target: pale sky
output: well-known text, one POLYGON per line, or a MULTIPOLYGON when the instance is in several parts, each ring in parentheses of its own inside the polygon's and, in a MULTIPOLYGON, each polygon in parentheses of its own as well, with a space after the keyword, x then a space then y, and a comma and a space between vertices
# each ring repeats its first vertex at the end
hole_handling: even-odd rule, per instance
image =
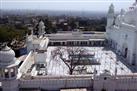
POLYGON ((118 11, 122 8, 127 9, 128 9, 128 7, 132 5, 135 0, 0 0, 0 8, 3 9, 29 9, 36 10, 34 9, 40 10, 38 9, 43 10, 63 10, 80 11, 107 11, 110 4, 113 3, 115 7, 115 10, 118 11))

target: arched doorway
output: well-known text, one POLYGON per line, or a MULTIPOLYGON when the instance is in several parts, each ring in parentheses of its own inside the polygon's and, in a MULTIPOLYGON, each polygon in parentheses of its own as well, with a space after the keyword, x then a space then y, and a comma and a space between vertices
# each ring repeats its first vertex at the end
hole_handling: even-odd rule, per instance
POLYGON ((128 48, 127 43, 123 43, 122 50, 122 54, 124 58, 127 58, 128 54, 128 48))
POLYGON ((128 48, 125 48, 124 55, 125 58, 127 58, 128 50, 128 48))

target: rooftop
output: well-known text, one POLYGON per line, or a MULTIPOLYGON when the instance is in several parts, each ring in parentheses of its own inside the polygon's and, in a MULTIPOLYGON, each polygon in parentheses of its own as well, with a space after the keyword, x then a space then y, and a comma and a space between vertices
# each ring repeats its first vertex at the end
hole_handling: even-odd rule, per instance
POLYGON ((89 33, 79 32, 66 32, 68 33, 63 33, 49 34, 44 35, 47 37, 52 41, 65 40, 65 41, 70 40, 84 40, 97 39, 104 39, 105 37, 104 33, 103 32, 99 33, 93 32, 89 33))
MULTIPOLYGON (((101 64, 91 65, 87 65, 83 68, 84 67, 80 65, 76 66, 75 71, 74 69, 73 75, 79 75, 84 74, 82 75, 89 74, 93 74, 93 73, 95 70, 96 69, 97 74, 100 74, 104 72, 104 70, 109 72, 114 75, 117 68, 117 74, 122 75, 128 74, 132 73, 132 70, 121 61, 124 61, 120 59, 113 51, 109 50, 105 50, 105 48, 103 47, 83 47, 85 48, 90 51, 90 52, 95 54, 95 59, 101 64), (79 71, 81 68, 85 69, 81 72, 79 71)), ((35 53, 31 52, 27 57, 24 62, 19 69, 19 72, 23 74, 25 74, 23 73, 29 74, 33 76, 38 76, 38 73, 40 73, 40 75, 55 76, 65 76, 69 75, 68 71, 69 71, 68 67, 66 65, 61 59, 57 61, 58 60, 52 60, 51 57, 51 51, 55 49, 57 47, 48 47, 47 51, 47 55, 45 59, 45 65, 42 67, 46 67, 38 70, 36 68, 36 64, 33 64, 36 62, 35 57, 35 53)))

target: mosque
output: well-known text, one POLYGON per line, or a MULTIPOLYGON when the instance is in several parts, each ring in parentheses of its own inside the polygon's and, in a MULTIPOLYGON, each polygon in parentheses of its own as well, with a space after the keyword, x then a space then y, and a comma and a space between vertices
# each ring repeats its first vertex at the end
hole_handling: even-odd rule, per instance
POLYGON ((136 59, 137 61, 137 41, 136 43, 137 35, 137 31, 136 33, 137 27, 137 19, 136 17, 137 13, 136 2, 131 8, 130 6, 130 10, 126 12, 122 9, 119 15, 117 16, 115 16, 114 7, 115 6, 111 5, 109 10, 108 13, 107 23, 106 30, 106 37, 108 41, 108 43, 111 47, 115 49, 118 54, 123 56, 128 63, 132 65, 136 65, 137 64, 136 59))
MULTIPOLYGON (((28 35, 26 41, 28 54, 26 58, 21 62, 19 59, 15 58, 15 52, 5 44, 0 44, 0 91, 67 91, 71 90, 78 91, 137 91, 137 73, 136 75, 137 69, 136 67, 137 63, 137 43, 136 39, 137 35, 136 28, 137 30, 137 17, 136 19, 137 11, 136 1, 130 8, 126 11, 122 9, 119 15, 116 15, 114 11, 114 5, 112 4, 110 5, 107 17, 107 24, 105 33, 99 32, 92 32, 88 33, 82 32, 69 32, 53 34, 45 34, 44 30, 46 25, 40 20, 39 27, 38 36, 33 35, 33 30, 31 34, 32 35, 28 35), (83 71, 76 74, 71 75, 67 73, 68 68, 65 63, 61 60, 55 60, 54 62, 50 55, 56 52, 52 52, 53 48, 60 47, 76 47, 85 48, 89 50, 89 52, 94 52, 94 57, 100 64, 92 65, 86 65, 83 71)), ((79 65, 75 71, 83 67, 79 65)))

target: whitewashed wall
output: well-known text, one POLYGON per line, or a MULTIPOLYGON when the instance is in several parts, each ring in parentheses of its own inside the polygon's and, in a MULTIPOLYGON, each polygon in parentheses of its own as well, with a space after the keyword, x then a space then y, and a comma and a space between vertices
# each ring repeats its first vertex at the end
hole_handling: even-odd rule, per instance
POLYGON ((94 79, 94 81, 91 76, 74 76, 58 77, 38 77, 31 79, 21 79, 19 80, 20 84, 19 83, 20 88, 41 88, 47 90, 60 90, 62 88, 79 88, 81 87, 94 89, 92 90, 97 91, 101 91, 103 88, 107 90, 108 91, 137 91, 137 75, 121 75, 114 77, 116 76, 110 76, 107 75, 107 76, 96 76, 94 79), (106 77, 105 81, 104 79, 106 77))
POLYGON ((106 76, 100 77, 102 76, 95 77, 93 85, 94 85, 93 88, 94 86, 94 91, 102 91, 100 90, 104 89, 108 91, 137 91, 137 75, 129 75, 131 76, 127 75, 124 75, 120 76, 115 76, 117 77, 111 76, 106 76), (108 79, 104 80, 104 78, 105 77, 108 79))
POLYGON ((41 88, 47 90, 60 90, 62 88, 80 88, 78 87, 91 88, 93 85, 92 86, 93 82, 93 81, 91 76, 78 76, 72 77, 74 76, 71 76, 67 77, 46 77, 42 78, 44 77, 40 78, 41 77, 27 80, 20 79, 20 88, 41 88))
POLYGON ((28 69, 32 66, 33 63, 34 65, 34 58, 32 50, 28 55, 27 57, 19 68, 18 71, 19 73, 24 74, 26 73, 28 69))
POLYGON ((125 24, 121 24, 121 26, 119 28, 113 27, 107 29, 107 34, 106 32, 107 36, 106 34, 107 37, 105 37, 109 40, 110 38, 113 42, 117 43, 117 47, 116 45, 117 50, 120 50, 122 54, 123 53, 125 52, 123 50, 124 46, 128 48, 127 61, 129 64, 132 64, 133 58, 133 54, 137 53, 136 52, 136 39, 137 35, 136 30, 134 26, 127 25, 125 24), (126 37, 127 34, 127 39, 126 37))

